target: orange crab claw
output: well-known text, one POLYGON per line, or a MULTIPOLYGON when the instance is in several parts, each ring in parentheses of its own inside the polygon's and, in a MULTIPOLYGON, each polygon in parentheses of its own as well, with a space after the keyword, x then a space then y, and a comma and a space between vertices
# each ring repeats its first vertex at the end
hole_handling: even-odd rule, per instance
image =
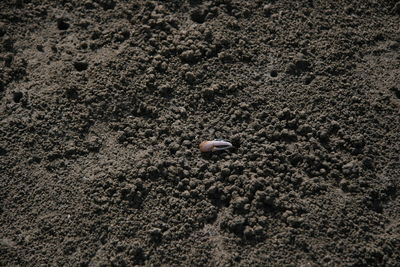
POLYGON ((212 141, 204 141, 200 143, 199 148, 201 152, 212 152, 224 150, 231 148, 233 145, 229 142, 221 140, 214 140, 212 141))

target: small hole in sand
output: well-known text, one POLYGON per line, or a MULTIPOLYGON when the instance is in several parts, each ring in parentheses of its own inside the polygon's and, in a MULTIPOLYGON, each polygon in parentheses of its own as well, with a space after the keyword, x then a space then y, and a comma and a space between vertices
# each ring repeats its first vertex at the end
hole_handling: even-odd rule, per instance
POLYGON ((277 77, 278 76, 278 72, 276 70, 272 70, 270 73, 271 77, 277 77))

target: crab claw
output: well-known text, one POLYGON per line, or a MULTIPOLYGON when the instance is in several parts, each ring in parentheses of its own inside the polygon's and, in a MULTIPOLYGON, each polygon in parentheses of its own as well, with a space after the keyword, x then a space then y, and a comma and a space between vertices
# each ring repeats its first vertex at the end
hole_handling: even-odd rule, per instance
POLYGON ((221 140, 215 140, 211 141, 202 141, 204 142, 200 143, 199 148, 201 152, 212 152, 224 150, 231 148, 233 145, 229 142, 221 140))

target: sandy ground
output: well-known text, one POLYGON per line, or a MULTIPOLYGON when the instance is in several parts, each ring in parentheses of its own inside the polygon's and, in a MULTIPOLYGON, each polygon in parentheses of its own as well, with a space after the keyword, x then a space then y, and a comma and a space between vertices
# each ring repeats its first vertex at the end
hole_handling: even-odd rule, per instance
POLYGON ((0 266, 264 266, 268 265, 319 266, 394 266, 400 263, 400 2, 396 0, 380 1, 288 1, 193 0, 183 1, 136 1, 90 0, 82 1, 2 0, 0 7, 0 266), (199 153, 198 146, 202 140, 224 139, 233 143, 234 149, 217 153, 199 153))

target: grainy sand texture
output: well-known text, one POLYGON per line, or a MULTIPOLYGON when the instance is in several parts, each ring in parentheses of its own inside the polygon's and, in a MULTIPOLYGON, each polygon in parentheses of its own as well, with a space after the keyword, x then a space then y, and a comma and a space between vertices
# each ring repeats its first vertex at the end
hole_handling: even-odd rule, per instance
POLYGON ((0 8, 0 266, 9 266, 396 266, 400 260, 400 3, 396 0, 381 1, 275 0, 214 0, 132 1, 100 0, 1 0, 0 8), (228 140, 234 147, 224 151, 201 153, 198 146, 203 140, 228 140))

